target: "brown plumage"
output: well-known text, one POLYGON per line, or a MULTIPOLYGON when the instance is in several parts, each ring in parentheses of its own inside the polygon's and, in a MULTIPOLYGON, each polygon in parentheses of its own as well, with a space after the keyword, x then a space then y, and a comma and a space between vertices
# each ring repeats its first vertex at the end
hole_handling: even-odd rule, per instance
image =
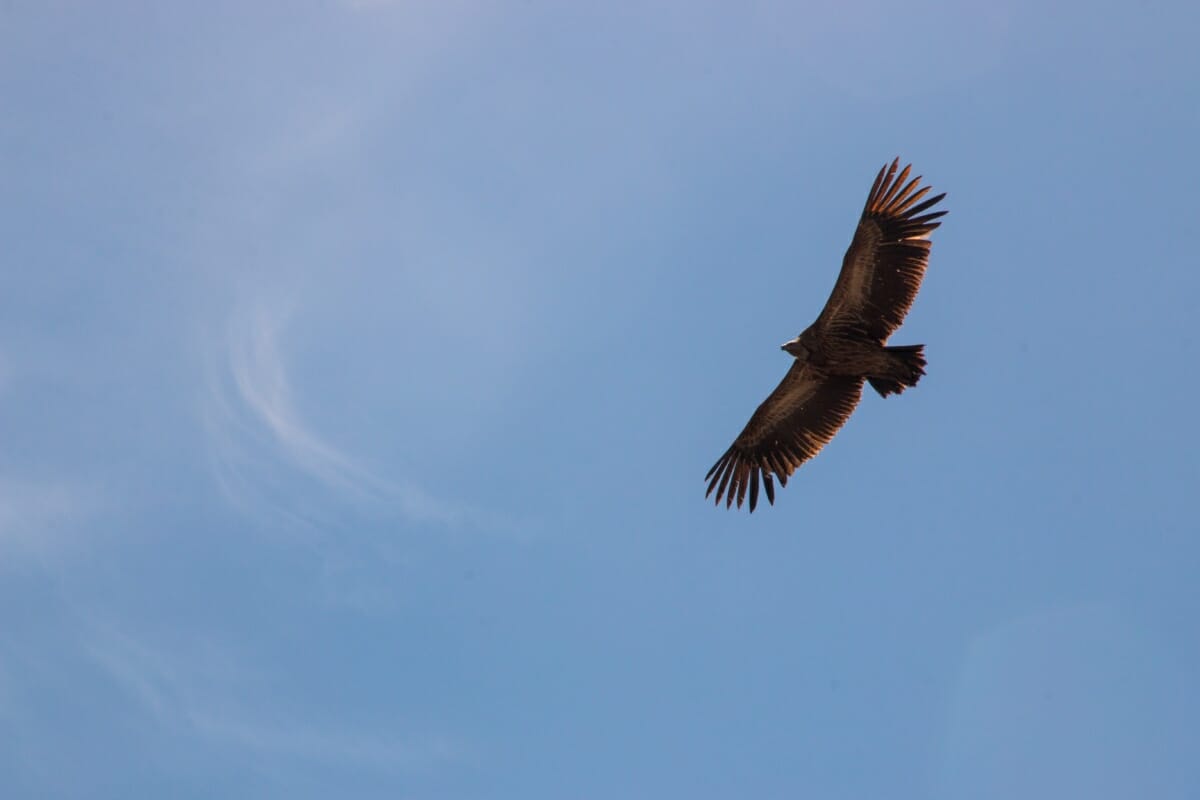
POLYGON ((931 245, 928 238, 946 211, 927 212, 946 195, 924 199, 930 187, 918 188, 920 176, 909 180, 910 165, 897 174, 898 158, 878 172, 833 291, 817 320, 797 337, 781 346, 795 358, 783 381, 758 408, 740 435, 708 472, 706 497, 716 491, 716 502, 741 507, 748 494, 750 512, 756 508, 760 485, 773 505, 775 477, 783 487, 794 470, 821 450, 844 424, 858 404, 865 380, 883 397, 915 385, 924 373, 923 345, 886 346, 887 338, 899 327, 914 300, 924 275, 931 245))

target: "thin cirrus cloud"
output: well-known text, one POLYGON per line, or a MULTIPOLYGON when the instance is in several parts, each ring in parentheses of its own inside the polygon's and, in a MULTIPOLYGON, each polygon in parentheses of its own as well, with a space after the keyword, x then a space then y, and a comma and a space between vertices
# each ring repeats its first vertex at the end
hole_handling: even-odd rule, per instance
POLYGON ((85 648, 87 657, 130 701, 130 709, 165 730, 168 735, 193 738, 258 759, 317 761, 349 767, 388 770, 416 770, 459 760, 463 748, 443 735, 405 735, 389 731, 349 729, 329 720, 295 720, 294 712, 282 713, 256 706, 251 698, 259 694, 253 688, 268 679, 227 646, 210 641, 189 644, 168 649, 109 625, 90 623, 85 648))
POLYGON ((1031 796, 1191 797, 1200 771, 1189 756, 1189 729, 1198 709, 1187 670, 1169 640, 1160 639, 1127 610, 1104 602, 1047 607, 1029 615, 1008 620, 975 636, 967 649, 955 687, 949 699, 943 745, 936 761, 941 796, 991 798, 1031 796), (1148 749, 1140 745, 1151 740, 1157 743, 1148 749))
MULTIPOLYGON (((19 557, 36 558, 48 556, 60 550, 81 521, 92 513, 98 505, 99 497, 94 489, 63 480, 45 477, 33 477, 11 473, 0 475, 0 555, 5 562, 19 557)), ((0 395, 4 395, 12 382, 11 360, 0 350, 0 395)))
POLYGON ((93 491, 70 484, 12 478, 0 476, 0 554, 11 556, 42 557, 58 551, 64 544, 71 530, 97 507, 98 499, 93 491))
POLYGON ((469 513, 435 498, 409 482, 381 476, 319 435, 301 416, 280 343, 296 312, 295 306, 274 306, 258 303, 236 311, 230 319, 220 351, 209 360, 206 416, 214 473, 226 497, 238 507, 257 513, 270 510, 306 524, 321 526, 329 523, 330 506, 320 510, 306 501, 302 479, 324 490, 336 511, 354 510, 376 518, 398 515, 410 521, 455 526, 465 522, 469 513))

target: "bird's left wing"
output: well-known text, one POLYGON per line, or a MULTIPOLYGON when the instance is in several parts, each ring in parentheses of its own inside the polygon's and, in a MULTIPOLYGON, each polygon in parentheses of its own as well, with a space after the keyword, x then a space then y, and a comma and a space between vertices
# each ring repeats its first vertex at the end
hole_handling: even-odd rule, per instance
POLYGON ((773 475, 785 486, 788 477, 804 462, 814 456, 829 442, 850 416, 860 399, 863 383, 863 378, 824 375, 808 364, 795 361, 782 382, 758 408, 740 435, 704 477, 708 482, 706 498, 715 491, 718 505, 724 496, 728 508, 735 500, 739 509, 748 494, 750 512, 756 508, 760 484, 764 487, 768 501, 774 503, 773 475))

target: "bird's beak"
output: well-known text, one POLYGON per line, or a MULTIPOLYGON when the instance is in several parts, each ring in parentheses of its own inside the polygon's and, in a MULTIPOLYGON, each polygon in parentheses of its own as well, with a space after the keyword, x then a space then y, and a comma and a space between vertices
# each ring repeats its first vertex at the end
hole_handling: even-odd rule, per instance
POLYGON ((789 347, 799 344, 799 338, 798 336, 788 341, 779 346, 781 350, 789 351, 789 347))

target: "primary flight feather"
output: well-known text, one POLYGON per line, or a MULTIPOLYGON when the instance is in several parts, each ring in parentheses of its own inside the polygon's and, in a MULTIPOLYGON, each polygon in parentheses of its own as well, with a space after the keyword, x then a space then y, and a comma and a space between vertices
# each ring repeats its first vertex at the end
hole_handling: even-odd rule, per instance
POLYGON ((795 358, 785 378, 756 411, 742 432, 706 475, 707 497, 716 492, 715 502, 741 507, 748 495, 750 512, 755 509, 761 487, 773 505, 776 478, 783 487, 789 476, 830 441, 854 411, 866 381, 883 397, 917 384, 926 366, 922 345, 887 346, 887 338, 899 327, 914 300, 926 270, 931 244, 928 238, 946 211, 929 211, 946 196, 941 194, 925 199, 930 187, 919 188, 920 176, 909 180, 910 165, 898 171, 898 158, 881 169, 875 179, 831 296, 815 322, 781 347, 795 358))

